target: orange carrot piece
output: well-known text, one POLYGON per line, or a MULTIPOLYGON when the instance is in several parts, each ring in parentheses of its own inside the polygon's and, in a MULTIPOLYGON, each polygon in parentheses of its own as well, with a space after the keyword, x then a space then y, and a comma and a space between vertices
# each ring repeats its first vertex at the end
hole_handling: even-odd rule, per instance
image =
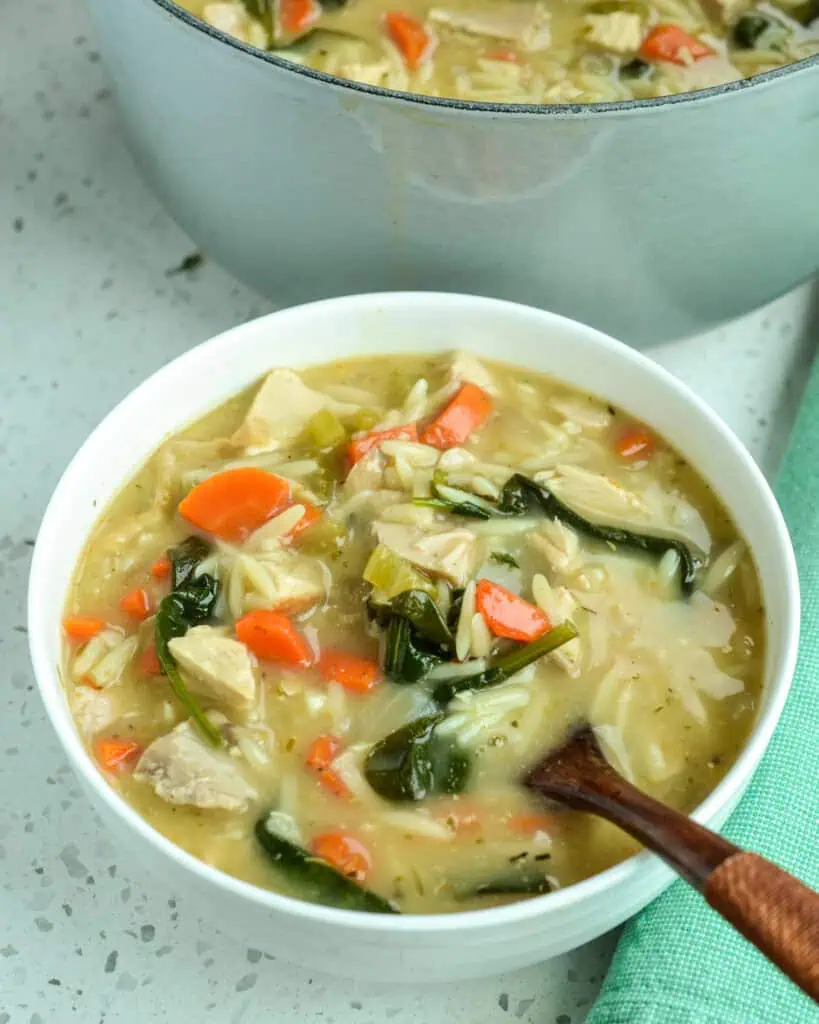
POLYGON ((320 16, 322 12, 321 6, 314 0, 278 0, 276 5, 277 25, 282 35, 293 35, 301 33, 308 29, 320 16))
POLYGON ((300 537, 302 533, 321 519, 321 510, 315 506, 307 502, 303 502, 305 510, 304 514, 300 520, 288 531, 280 538, 282 543, 287 544, 296 542, 300 537))
POLYGON ((497 49, 486 54, 486 59, 511 63, 520 63, 520 57, 514 50, 508 49, 497 49))
POLYGON ((663 61, 685 66, 687 61, 683 51, 687 51, 691 59, 696 60, 715 54, 713 50, 698 38, 690 35, 677 25, 671 24, 660 24, 653 28, 644 39, 639 51, 640 56, 649 61, 663 61))
POLYGON ((390 11, 385 14, 385 25, 389 36, 400 52, 407 67, 411 70, 417 70, 424 61, 431 53, 434 43, 432 38, 421 21, 413 16, 401 11, 390 11))
POLYGON ((335 796, 349 799, 352 795, 347 785, 335 770, 331 768, 332 762, 342 748, 339 742, 333 735, 325 734, 316 737, 307 752, 305 759, 306 766, 314 771, 318 780, 322 786, 335 796))
POLYGON ((142 747, 136 741, 115 738, 104 738, 97 741, 95 748, 97 760, 105 770, 113 772, 137 760, 142 751, 142 747))
POLYGON ((172 571, 172 564, 168 555, 164 554, 154 561, 150 568, 150 575, 155 579, 162 580, 168 578, 172 571))
POLYGON ((142 588, 135 588, 122 596, 119 603, 121 610, 125 612, 131 617, 141 622, 152 614, 152 605, 151 600, 147 592, 142 588))
POLYGON ((646 459, 652 455, 655 449, 655 440, 653 434, 642 424, 634 423, 623 430, 615 440, 615 447, 618 453, 622 458, 630 461, 646 459))
POLYGON ((103 687, 97 683, 90 675, 86 674, 80 680, 83 685, 87 686, 92 689, 98 691, 102 691, 103 687))
POLYGON ((551 835, 559 831, 559 827, 556 823, 556 816, 545 813, 525 813, 510 816, 506 821, 507 827, 521 837, 528 838, 540 833, 551 835))
POLYGON ((476 588, 476 606, 493 635, 523 642, 531 642, 549 631, 551 626, 548 618, 541 609, 501 586, 485 579, 479 579, 476 588))
POLYGON ((337 682, 347 690, 356 693, 364 693, 370 691, 380 681, 380 669, 376 660, 333 648, 322 651, 318 664, 318 669, 323 678, 329 682, 337 682))
POLYGON ((205 480, 192 489, 179 505, 179 512, 186 521, 205 532, 226 540, 242 541, 290 503, 290 486, 287 481, 275 475, 254 467, 244 467, 224 471, 205 480))
POLYGON ((305 765, 317 771, 321 771, 327 769, 342 747, 337 737, 327 734, 321 734, 315 738, 308 749, 305 759, 305 765))
POLYGON ((359 882, 365 880, 370 871, 372 864, 370 853, 364 844, 356 837, 347 832, 338 831, 319 834, 311 842, 312 851, 320 858, 328 863, 345 876, 359 882))
POLYGON ((155 645, 151 642, 143 651, 140 656, 138 663, 139 670, 143 675, 150 676, 163 675, 163 670, 157 654, 155 645))
POLYGON ((72 640, 86 642, 103 630, 106 624, 104 620, 98 617, 83 615, 72 615, 64 618, 62 623, 65 634, 72 640))
POLYGON ((415 422, 401 426, 379 431, 374 431, 351 438, 347 448, 347 458, 348 468, 351 468, 371 450, 388 440, 403 440, 418 441, 417 427, 415 422))
POLYGON ((235 629, 238 639, 260 658, 264 660, 279 662, 302 667, 309 667, 314 660, 312 651, 306 640, 296 629, 289 617, 280 612, 269 610, 255 610, 241 617, 235 624, 235 629))
POLYGON ((422 431, 420 435, 421 442, 443 450, 463 444, 473 432, 483 425, 493 410, 492 398, 482 389, 471 383, 465 383, 440 414, 433 419, 422 431))

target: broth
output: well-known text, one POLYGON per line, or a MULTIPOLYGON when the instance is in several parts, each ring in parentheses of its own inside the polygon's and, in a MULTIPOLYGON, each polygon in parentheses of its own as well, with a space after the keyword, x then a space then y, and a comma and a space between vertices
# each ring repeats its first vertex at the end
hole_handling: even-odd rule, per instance
POLYGON ((756 569, 732 522, 700 476, 662 440, 623 413, 542 375, 460 354, 344 360, 294 373, 279 370, 165 443, 103 513, 79 565, 67 599, 64 674, 76 725, 112 786, 161 833, 202 860, 251 884, 345 906, 361 886, 403 913, 431 913, 473 909, 572 884, 629 857, 638 847, 616 829, 579 813, 548 808, 519 785, 524 771, 580 721, 589 720, 610 761, 643 789, 678 808, 691 811, 718 783, 748 736, 761 688, 764 627, 756 569), (498 684, 469 689, 463 677, 533 648, 568 620, 579 635, 498 684), (606 542, 544 512, 538 502, 546 494, 594 525, 627 527, 640 538, 664 538, 649 553, 606 542), (430 723, 424 742, 398 747, 418 778, 392 768, 380 742, 421 718, 430 723), (167 598, 173 585, 187 616, 188 590, 213 583, 204 625, 174 621, 167 598), (161 673, 156 647, 169 635, 168 656, 207 722, 197 725, 161 673), (254 830, 270 811, 274 839, 303 858, 294 871, 265 852, 254 830), (353 879, 352 895, 329 892, 307 850, 353 879), (688 554, 697 563, 694 585, 683 582, 688 554), (423 615, 402 608, 410 591, 423 615))

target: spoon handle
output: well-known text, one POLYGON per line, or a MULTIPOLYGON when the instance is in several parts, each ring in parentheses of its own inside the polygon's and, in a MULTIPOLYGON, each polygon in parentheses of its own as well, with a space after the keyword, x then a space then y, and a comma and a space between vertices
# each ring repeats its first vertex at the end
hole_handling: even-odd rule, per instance
POLYGON ((707 902, 813 999, 819 1003, 819 895, 772 863, 755 854, 746 852, 679 812, 651 798, 626 781, 605 760, 590 735, 588 741, 573 744, 570 751, 536 767, 525 781, 530 788, 573 809, 591 812, 615 824, 665 860, 680 876, 705 895, 707 902))
POLYGON ((809 995, 819 1003, 819 895, 779 867, 754 853, 741 851, 725 859, 707 878, 703 892, 708 903, 809 995))

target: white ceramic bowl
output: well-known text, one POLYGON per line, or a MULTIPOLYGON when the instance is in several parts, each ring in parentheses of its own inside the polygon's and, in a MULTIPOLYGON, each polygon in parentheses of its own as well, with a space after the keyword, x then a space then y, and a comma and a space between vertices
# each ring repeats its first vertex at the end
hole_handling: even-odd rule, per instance
POLYGON ((187 898, 199 912, 251 944, 299 964, 372 980, 456 980, 517 968, 570 950, 608 931, 642 908, 670 882, 671 874, 657 858, 644 853, 566 890, 503 907, 441 916, 379 916, 312 905, 248 885, 199 862, 155 831, 108 785, 85 750, 72 721, 56 668, 60 660, 62 608, 76 562, 98 515, 165 437, 197 418, 277 365, 300 366, 355 354, 442 350, 458 346, 545 372, 605 398, 651 425, 697 467, 725 504, 754 552, 761 578, 768 634, 764 697, 754 731, 736 764, 693 816, 714 828, 722 824, 741 797, 768 743, 787 696, 797 651, 799 611, 797 572, 787 530, 765 479, 737 439, 692 392, 640 354, 588 327, 539 310, 470 296, 399 293, 337 299, 279 312, 228 331, 171 362, 133 392, 97 428, 68 467, 47 509, 34 552, 29 589, 29 635, 34 668, 48 715, 96 811, 146 870, 187 898))

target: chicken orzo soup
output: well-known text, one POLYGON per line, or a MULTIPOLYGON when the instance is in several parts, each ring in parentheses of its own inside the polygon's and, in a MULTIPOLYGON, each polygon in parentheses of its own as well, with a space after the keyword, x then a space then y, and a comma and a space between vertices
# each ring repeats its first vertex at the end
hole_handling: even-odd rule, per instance
POLYGON ((373 86, 471 101, 538 104, 601 102, 654 98, 716 86, 800 60, 819 51, 819 6, 815 0, 476 0, 403 0, 397 7, 393 0, 181 0, 183 6, 225 33, 295 63, 373 86))
POLYGON ((630 856, 637 847, 615 829, 579 813, 549 807, 520 785, 526 770, 580 722, 589 722, 612 764, 644 790, 683 810, 691 810, 720 780, 748 736, 760 691, 764 640, 757 571, 731 520, 704 482, 661 438, 620 411, 540 374, 459 354, 380 357, 272 373, 162 446, 106 509, 79 564, 66 607, 64 677, 76 725, 109 783, 160 832, 196 856, 233 876, 304 899, 375 912, 435 913, 480 908, 569 885, 630 856))

